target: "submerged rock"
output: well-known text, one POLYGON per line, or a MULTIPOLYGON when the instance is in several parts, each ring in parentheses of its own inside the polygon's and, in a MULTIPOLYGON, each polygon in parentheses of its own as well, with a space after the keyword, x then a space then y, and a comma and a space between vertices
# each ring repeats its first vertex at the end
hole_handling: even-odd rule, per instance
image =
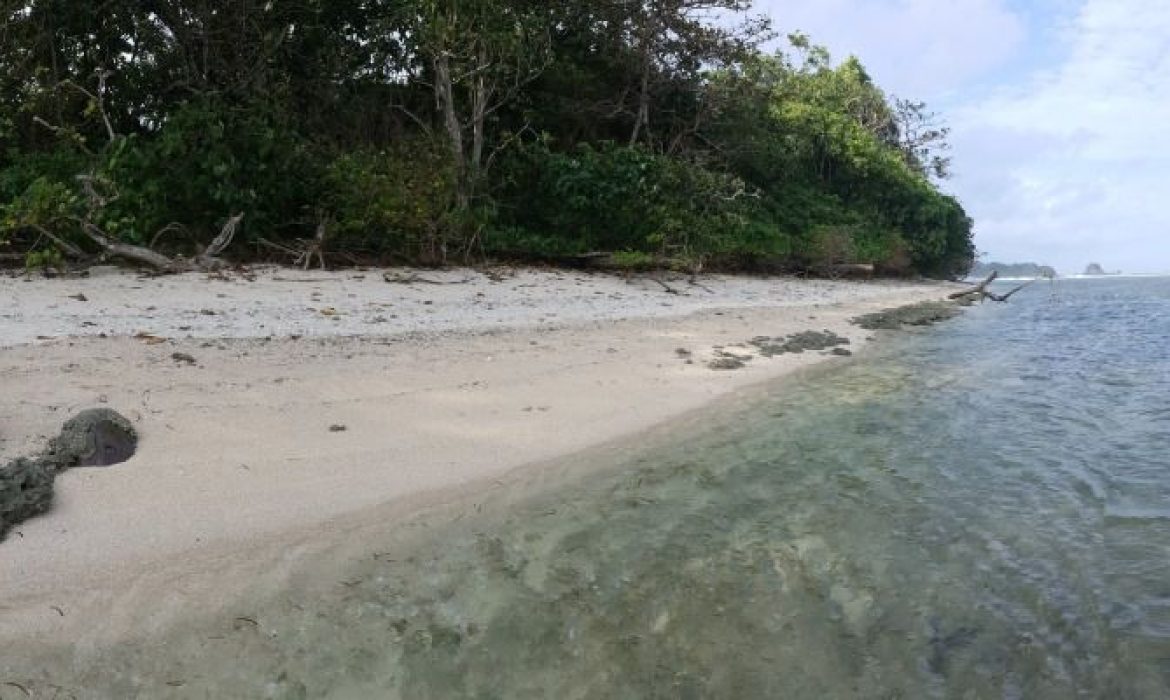
POLYGON ((953 318, 961 313, 960 305, 949 301, 929 301, 881 311, 854 318, 851 322, 867 330, 898 330, 905 326, 925 326, 953 318))
POLYGON ((54 481, 57 474, 69 468, 81 466, 106 466, 126 461, 134 454, 137 444, 137 433, 127 419, 113 410, 101 408, 83 411, 66 422, 58 436, 52 439, 44 452, 32 458, 18 458, 0 468, 0 541, 14 525, 46 511, 51 507, 54 481))

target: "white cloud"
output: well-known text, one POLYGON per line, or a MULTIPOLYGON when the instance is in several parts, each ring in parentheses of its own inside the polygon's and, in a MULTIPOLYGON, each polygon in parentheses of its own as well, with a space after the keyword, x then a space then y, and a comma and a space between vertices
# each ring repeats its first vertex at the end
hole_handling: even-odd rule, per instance
POLYGON ((756 8, 771 15, 778 30, 783 33, 799 30, 809 34, 815 43, 826 45, 839 59, 851 54, 858 56, 878 82, 892 92, 911 98, 933 98, 978 78, 1007 61, 1020 47, 1026 33, 1022 18, 1007 9, 1003 0, 758 0, 756 8))
POLYGON ((1170 269, 1170 208, 1163 199, 1170 173, 1170 141, 1165 135, 1170 120, 1170 83, 1162 77, 1170 74, 1170 4, 1131 0, 1086 0, 1064 31, 1065 55, 1060 65, 1038 72, 961 108, 952 118, 959 175, 954 185, 978 223, 978 245, 998 258, 1034 259, 1055 264, 1066 271, 1076 271, 1091 259, 1110 267, 1134 270, 1170 269), (1013 144, 1014 152, 986 148, 995 141, 1013 144))

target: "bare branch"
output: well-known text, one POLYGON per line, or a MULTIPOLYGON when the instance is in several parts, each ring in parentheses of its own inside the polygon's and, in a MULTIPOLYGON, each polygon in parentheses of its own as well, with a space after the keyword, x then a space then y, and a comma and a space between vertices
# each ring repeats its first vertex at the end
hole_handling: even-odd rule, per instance
POLYGON ((984 292, 985 296, 997 302, 1006 302, 1012 295, 1034 283, 1037 280, 1030 280, 1014 288, 1008 292, 1002 295, 997 295, 990 292, 984 292))
POLYGON ((86 154, 91 156, 95 155, 93 151, 87 147, 77 134, 66 128, 52 124, 39 116, 33 116, 31 121, 51 131, 55 135, 77 144, 86 154))
POLYGON ((75 219, 81 226, 86 235, 111 255, 147 265, 159 271, 167 272, 176 270, 176 262, 170 258, 145 247, 122 243, 112 239, 96 225, 84 219, 75 219))
POLYGON ((427 136, 432 135, 432 129, 429 125, 413 112, 402 105, 395 104, 391 107, 403 113, 422 129, 427 136))
POLYGON ((111 142, 117 139, 118 135, 113 127, 104 103, 104 94, 106 90, 106 81, 113 73, 108 70, 98 70, 96 73, 98 80, 97 94, 69 79, 61 81, 60 86, 71 87, 90 99, 96 107, 106 129, 108 137, 111 142))
POLYGON ((202 254, 198 258, 208 260, 217 256, 230 245, 244 216, 243 212, 229 218, 222 228, 221 231, 202 254))
POLYGON ((980 296, 984 295, 986 287, 998 277, 998 271, 993 270, 986 279, 973 288, 956 292, 948 295, 948 299, 958 299, 969 296, 980 296))
POLYGON ((38 224, 27 224, 28 227, 34 230, 39 234, 47 238, 67 255, 76 259, 84 259, 88 256, 83 251, 71 243, 53 233, 47 228, 38 224))
POLYGON ((327 220, 324 218, 320 218, 314 237, 300 254, 293 264, 302 264, 302 269, 307 270, 310 266, 315 255, 317 257, 320 269, 325 270, 326 266, 323 254, 324 243, 327 233, 327 220))
POLYGON ((186 230, 184 226, 177 222, 172 222, 158 230, 152 238, 149 247, 153 249, 164 234, 174 231, 179 231, 186 230))
POLYGON ((531 128, 530 123, 526 122, 516 133, 508 133, 501 142, 495 146, 487 158, 483 167, 483 172, 490 171, 495 160, 499 155, 528 132, 536 133, 531 128))

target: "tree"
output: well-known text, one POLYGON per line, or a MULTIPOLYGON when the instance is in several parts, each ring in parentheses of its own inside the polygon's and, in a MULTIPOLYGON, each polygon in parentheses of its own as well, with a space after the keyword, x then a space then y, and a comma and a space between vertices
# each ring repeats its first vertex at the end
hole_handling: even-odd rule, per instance
POLYGON ((447 141, 456 173, 456 209, 461 212, 469 211, 480 186, 485 164, 485 148, 491 136, 489 120, 496 112, 516 99, 520 92, 543 71, 550 61, 547 11, 543 3, 524 0, 486 0, 469 3, 456 0, 423 0, 412 5, 406 5, 399 16, 402 33, 414 58, 414 79, 431 83, 439 120, 447 141))
POLYGON ((335 256, 438 263, 473 250, 574 252, 590 247, 717 264, 801 268, 817 257, 884 264, 886 271, 950 273, 970 258, 971 223, 960 205, 933 184, 946 173, 946 129, 921 103, 889 99, 855 57, 839 63, 804 35, 792 34, 788 51, 765 56, 758 46, 770 34, 766 20, 751 16, 749 0, 544 0, 104 0, 99 7, 70 0, 0 0, 0 239, 25 252, 93 250, 95 230, 109 243, 154 248, 159 254, 195 256, 229 215, 246 212, 233 253, 252 255, 286 254, 336 244, 335 256))
POLYGON ((940 119, 937 114, 927 111, 925 103, 896 98, 894 102, 894 117, 897 128, 897 143, 909 165, 927 175, 940 179, 947 179, 950 174, 950 157, 941 155, 950 148, 946 140, 951 130, 940 123, 940 119))

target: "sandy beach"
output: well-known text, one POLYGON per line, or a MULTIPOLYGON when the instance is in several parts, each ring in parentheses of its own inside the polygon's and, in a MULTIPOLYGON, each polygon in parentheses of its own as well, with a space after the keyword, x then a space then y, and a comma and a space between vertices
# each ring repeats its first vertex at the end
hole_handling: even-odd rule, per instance
POLYGON ((137 455, 119 466, 74 469, 58 477, 53 511, 19 525, 0 545, 0 646, 70 642, 79 656, 142 630, 158 630, 187 616, 210 614, 235 596, 277 590, 298 572, 306 554, 342 540, 364 519, 401 517, 459 494, 496 488, 513 475, 581 450, 637 434, 758 384, 818 363, 849 361, 822 351, 761 357, 747 340, 827 329, 848 338, 855 353, 873 336, 847 322, 860 313, 945 296, 947 285, 924 282, 842 282, 722 276, 669 282, 567 271, 393 271, 388 283, 381 271, 305 272, 274 268, 214 277, 198 274, 151 278, 100 268, 84 279, 0 276, 0 461, 36 451, 75 411, 99 405, 128 416, 142 436, 137 455), (722 352, 746 358, 742 369, 719 371, 708 366, 722 352))

